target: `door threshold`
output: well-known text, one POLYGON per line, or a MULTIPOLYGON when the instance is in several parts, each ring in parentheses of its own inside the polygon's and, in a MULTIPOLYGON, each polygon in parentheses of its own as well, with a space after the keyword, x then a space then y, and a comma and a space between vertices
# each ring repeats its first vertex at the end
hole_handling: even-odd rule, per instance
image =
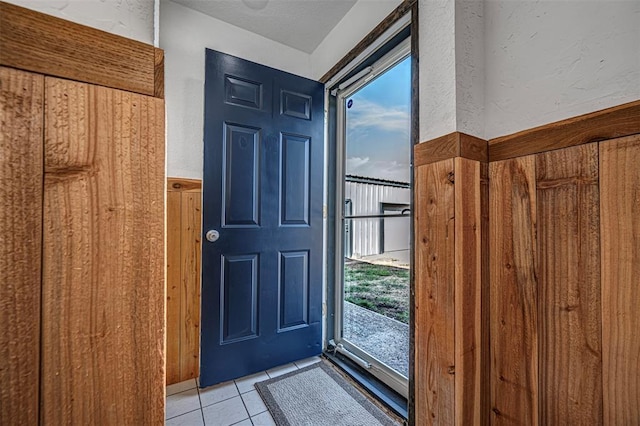
POLYGON ((407 399, 405 398, 350 359, 342 354, 325 351, 323 354, 325 358, 345 372, 351 378, 376 399, 398 416, 406 420, 408 419, 408 406, 407 399))

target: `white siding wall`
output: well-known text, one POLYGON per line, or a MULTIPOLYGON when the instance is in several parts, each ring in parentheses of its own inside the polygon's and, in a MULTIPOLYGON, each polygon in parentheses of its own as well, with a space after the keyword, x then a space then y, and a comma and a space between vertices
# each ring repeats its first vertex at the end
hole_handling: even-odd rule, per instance
MULTIPOLYGON (((352 202, 352 215, 359 215, 382 214, 381 210, 380 203, 410 204, 410 189, 388 186, 355 182, 345 182, 345 199, 350 199, 352 202)), ((378 254, 381 252, 380 242, 381 220, 377 218, 375 219, 352 219, 352 251, 353 257, 359 257, 378 254)), ((386 219, 389 220, 411 220, 400 218, 398 219, 386 219)))

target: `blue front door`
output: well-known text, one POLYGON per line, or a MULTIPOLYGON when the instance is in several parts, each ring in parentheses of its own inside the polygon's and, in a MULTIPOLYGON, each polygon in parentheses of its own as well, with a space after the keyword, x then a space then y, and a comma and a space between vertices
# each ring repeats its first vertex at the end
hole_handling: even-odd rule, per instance
POLYGON ((205 387, 320 353, 322 348, 322 250, 323 112, 323 84, 212 50, 206 50, 203 206, 203 231, 216 230, 220 236, 214 241, 203 240, 202 256, 202 306, 200 386, 205 387))

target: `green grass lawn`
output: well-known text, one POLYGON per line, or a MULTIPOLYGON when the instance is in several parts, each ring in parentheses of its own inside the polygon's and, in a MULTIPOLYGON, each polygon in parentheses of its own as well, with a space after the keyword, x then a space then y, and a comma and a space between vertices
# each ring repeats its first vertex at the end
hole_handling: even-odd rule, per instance
POLYGON ((409 270, 400 268, 355 261, 346 261, 345 266, 345 300, 362 307, 408 324, 409 318, 409 270))

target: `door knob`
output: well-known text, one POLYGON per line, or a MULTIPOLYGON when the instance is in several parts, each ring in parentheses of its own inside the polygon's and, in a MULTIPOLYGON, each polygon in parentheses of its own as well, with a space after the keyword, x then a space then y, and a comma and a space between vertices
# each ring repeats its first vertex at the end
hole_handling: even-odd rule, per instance
POLYGON ((214 242, 218 240, 220 236, 219 232, 216 230, 208 230, 205 235, 206 239, 210 242, 214 242))

